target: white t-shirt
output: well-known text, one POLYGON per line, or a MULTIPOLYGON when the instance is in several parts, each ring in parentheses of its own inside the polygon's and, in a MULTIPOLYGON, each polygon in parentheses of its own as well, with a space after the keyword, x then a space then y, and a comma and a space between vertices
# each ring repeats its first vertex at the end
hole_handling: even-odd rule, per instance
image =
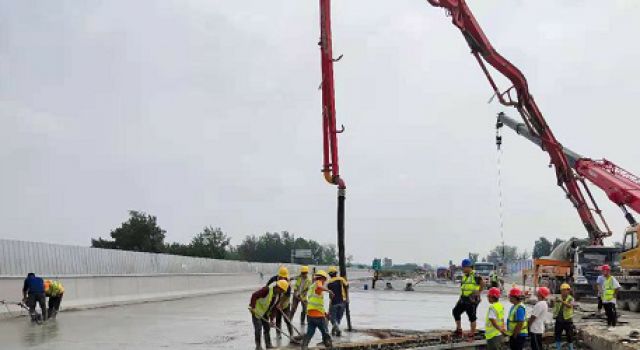
POLYGON ((488 313, 488 318, 491 319, 496 319, 497 321, 497 314, 495 310, 493 309, 495 308, 489 308, 488 313))
POLYGON ((537 302, 534 307, 532 311, 531 316, 536 316, 535 320, 531 323, 530 328, 530 333, 540 334, 544 333, 544 322, 547 317, 548 313, 548 305, 546 301, 542 300, 537 302))
MULTIPOLYGON (((602 291, 604 291, 605 280, 604 276, 600 275, 597 279, 596 283, 600 286, 600 291, 599 296, 603 295, 602 294, 602 291)), ((614 289, 617 289, 621 287, 619 283, 615 277, 611 276, 613 284, 614 289)), ((613 300, 609 301, 604 301, 603 299, 603 303, 616 303, 616 299, 614 298, 613 300)))

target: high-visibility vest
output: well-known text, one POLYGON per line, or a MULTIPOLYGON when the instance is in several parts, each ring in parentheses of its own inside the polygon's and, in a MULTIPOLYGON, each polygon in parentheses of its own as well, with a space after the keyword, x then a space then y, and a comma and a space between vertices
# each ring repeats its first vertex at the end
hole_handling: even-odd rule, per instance
POLYGON ((604 301, 608 302, 613 300, 615 295, 615 290, 613 277, 609 276, 605 281, 604 284, 604 288, 602 297, 603 301, 604 301))
POLYGON ((312 282, 310 278, 307 275, 307 277, 303 282, 302 276, 298 276, 296 279, 295 284, 295 290, 300 296, 301 300, 306 300, 307 296, 308 290, 312 282))
MULTIPOLYGON (((560 311, 562 310, 563 315, 562 315, 564 320, 570 320, 572 319, 574 310, 571 308, 565 307, 563 303, 561 302, 555 302, 554 305, 553 315, 554 319, 558 318, 560 311)), ((574 301, 573 296, 569 295, 566 300, 567 302, 571 303, 574 301)))
POLYGON ((315 310, 325 314, 324 299, 323 293, 321 290, 320 294, 316 294, 316 283, 309 289, 307 296, 307 313, 309 314, 310 312, 315 310))
POLYGON ((269 289, 268 295, 265 297, 261 298, 256 301, 256 304, 254 309, 254 313, 257 318, 261 318, 265 317, 265 314, 269 311, 269 307, 274 297, 274 286, 270 286, 269 289))
MULTIPOLYGON (((504 328, 504 307, 499 301, 489 305, 489 310, 494 310, 495 314, 497 315, 496 322, 500 328, 504 328)), ((485 324, 485 339, 489 340, 495 337, 500 335, 501 333, 499 329, 494 327, 489 317, 489 312, 488 312, 486 317, 485 324)))
POLYGON ((64 293, 64 289, 63 285, 59 282, 54 280, 46 280, 44 281, 45 289, 45 294, 50 297, 56 297, 63 294, 64 293))
POLYGON ((461 295, 467 297, 472 295, 475 291, 479 291, 480 290, 480 286, 476 283, 475 271, 471 271, 468 276, 463 275, 462 277, 461 290, 461 295))
POLYGON ((491 281, 496 283, 499 282, 499 278, 497 273, 493 272, 492 272, 490 276, 490 279, 491 281))
MULTIPOLYGON (((515 330, 516 324, 517 323, 515 319, 517 312, 518 309, 522 308, 522 309, 526 310, 525 306, 521 303, 518 304, 513 306, 510 311, 508 321, 508 328, 507 332, 509 335, 513 335, 513 331, 515 330)), ((519 334, 523 335, 527 335, 528 333, 528 326, 526 318, 526 316, 522 326, 519 334)))
POLYGON ((339 281, 341 285, 343 302, 344 300, 345 302, 347 298, 346 291, 346 286, 348 286, 348 284, 347 280, 342 277, 338 276, 335 277, 332 277, 328 282, 329 284, 334 282, 339 281))
MULTIPOLYGON (((279 297, 279 303, 280 305, 283 309, 289 307, 291 300, 291 294, 287 295, 287 293, 290 289, 286 290, 288 291, 283 291, 279 297)), ((277 285, 277 280, 273 282, 267 287, 271 288, 277 285)))

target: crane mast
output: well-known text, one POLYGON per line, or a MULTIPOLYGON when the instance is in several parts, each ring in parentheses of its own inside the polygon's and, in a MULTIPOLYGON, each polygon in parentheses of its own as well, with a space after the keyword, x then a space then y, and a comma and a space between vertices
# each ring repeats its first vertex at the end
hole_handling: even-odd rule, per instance
POLYGON ((555 137, 545 120, 533 97, 530 92, 526 78, 519 69, 495 50, 486 36, 467 5, 465 0, 427 0, 432 6, 444 8, 452 18, 452 22, 461 32, 470 48, 472 53, 486 76, 499 102, 504 105, 516 108, 521 116, 528 131, 539 139, 541 146, 549 155, 555 170, 557 182, 577 210, 581 220, 593 245, 602 245, 603 238, 611 235, 606 222, 584 182, 580 180, 570 165, 561 145, 555 137), (498 88, 485 63, 487 63, 507 78, 514 85, 503 91, 498 88), (603 232, 592 214, 592 210, 596 212, 607 229, 603 232), (585 189, 594 208, 591 209, 582 192, 580 183, 585 189))

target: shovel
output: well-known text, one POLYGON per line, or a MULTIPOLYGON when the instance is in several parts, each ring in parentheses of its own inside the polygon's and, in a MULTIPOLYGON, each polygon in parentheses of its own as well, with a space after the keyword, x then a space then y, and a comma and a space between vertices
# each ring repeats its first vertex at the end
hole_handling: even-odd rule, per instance
MULTIPOLYGON (((295 337, 292 337, 284 332, 283 330, 278 327, 274 325, 273 328, 274 328, 284 335, 288 338, 289 338, 291 342, 298 344, 300 343, 300 341, 299 339, 295 339, 295 337)), ((270 321, 261 316, 259 317, 255 316, 259 319, 270 324, 271 325, 270 321)))
POLYGON ((301 342, 304 337, 304 335, 295 327, 291 321, 291 320, 285 313, 281 311, 282 315, 287 322, 288 322, 298 335, 297 336, 293 336, 293 339, 291 340, 295 340, 297 342, 301 342))

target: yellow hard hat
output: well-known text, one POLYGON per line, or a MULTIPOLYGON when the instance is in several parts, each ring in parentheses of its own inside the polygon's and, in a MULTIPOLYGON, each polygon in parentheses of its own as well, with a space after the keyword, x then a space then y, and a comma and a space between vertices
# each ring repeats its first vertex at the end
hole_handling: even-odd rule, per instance
POLYGON ((333 273, 337 273, 338 271, 336 267, 335 266, 331 266, 328 268, 328 272, 329 274, 333 273))
POLYGON ((278 287, 283 291, 287 291, 289 287, 289 283, 285 280, 278 280, 276 283, 277 287, 278 287))
POLYGON ((300 273, 308 273, 309 271, 309 267, 307 266, 301 266, 300 271, 300 273))
POLYGON ((569 284, 565 283, 564 283, 560 286, 560 290, 570 290, 571 288, 571 286, 569 284))
POLYGON ((314 274, 317 276, 324 277, 325 279, 329 279, 329 275, 323 270, 319 270, 314 274))
POLYGON ((281 277, 287 278, 289 277, 289 273, 287 268, 285 266, 281 266, 279 269, 278 276, 281 277))

